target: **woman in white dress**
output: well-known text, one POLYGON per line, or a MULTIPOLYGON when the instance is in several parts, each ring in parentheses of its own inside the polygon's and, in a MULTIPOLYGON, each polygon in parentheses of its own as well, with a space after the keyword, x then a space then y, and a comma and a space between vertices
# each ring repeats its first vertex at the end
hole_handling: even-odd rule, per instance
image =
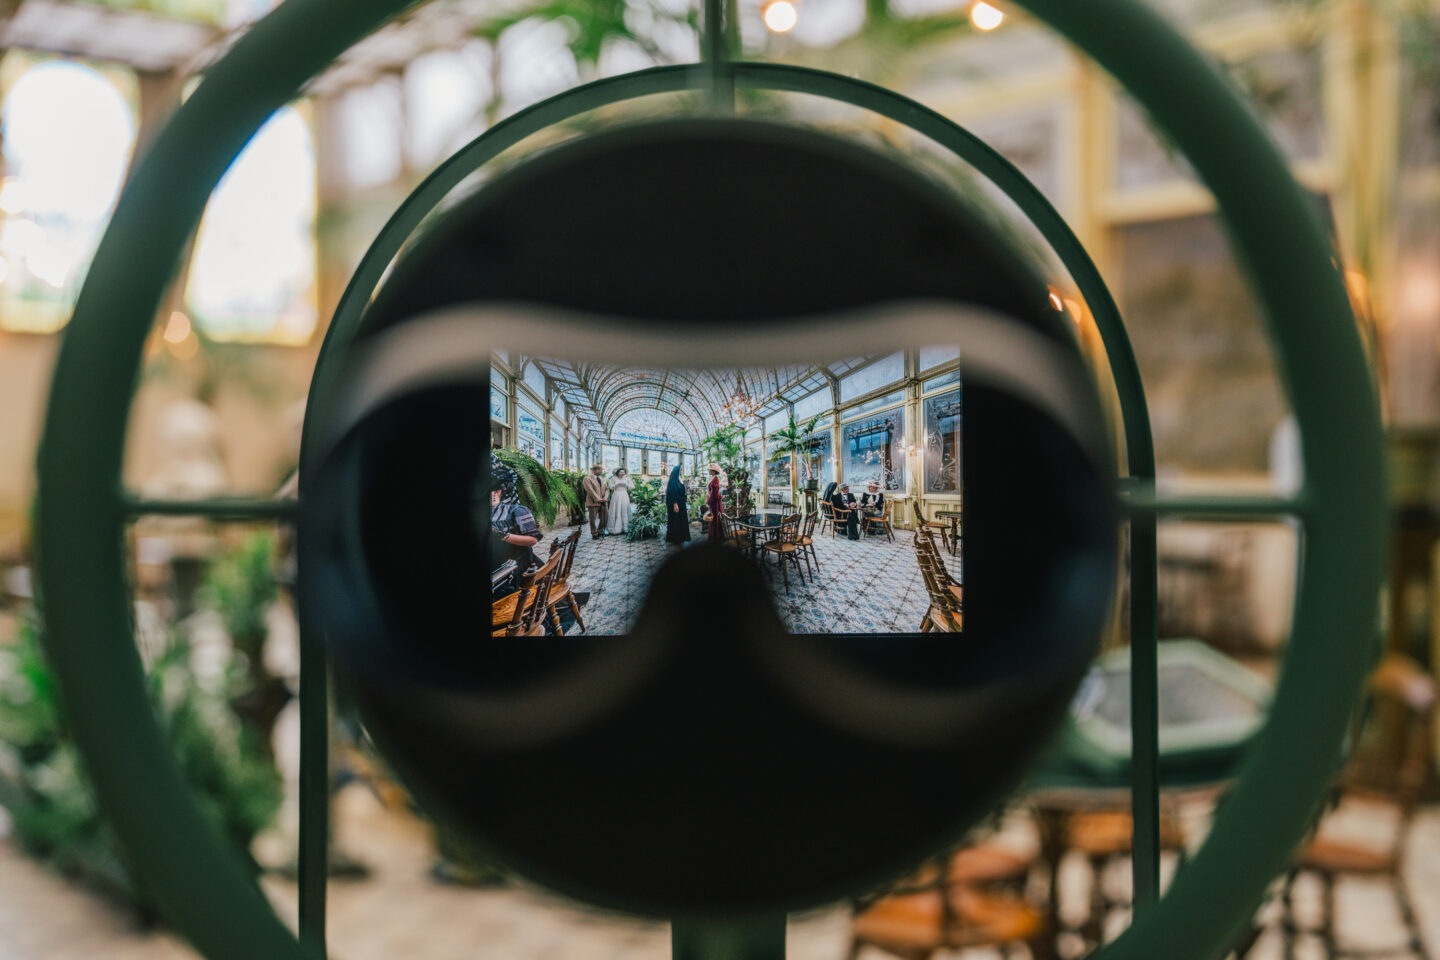
POLYGON ((621 467, 616 469, 608 483, 610 492, 609 503, 609 520, 606 533, 623 535, 627 530, 632 513, 629 491, 634 488, 635 482, 628 474, 625 468, 621 467))

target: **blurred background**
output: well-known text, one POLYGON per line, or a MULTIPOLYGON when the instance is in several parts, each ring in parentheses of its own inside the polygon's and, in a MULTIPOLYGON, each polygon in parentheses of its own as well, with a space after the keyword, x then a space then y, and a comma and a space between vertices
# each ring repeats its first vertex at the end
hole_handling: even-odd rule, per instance
MULTIPOLYGON (((262 128, 218 187, 155 322, 131 416, 126 484, 150 496, 273 495, 294 472, 305 393, 327 322, 359 258, 395 206, 449 153, 514 111, 589 79, 698 58, 698 7, 684 0, 431 0, 356 46, 262 128)), ((1375 742, 1397 760, 1377 805, 1342 803, 1321 832, 1346 853, 1308 849, 1288 908, 1278 895, 1258 916, 1254 956, 1331 954, 1343 947, 1440 945, 1440 836, 1433 744, 1440 433, 1440 5, 1431 0, 1151 0, 1221 66, 1261 116, 1330 227, 1379 384, 1389 432, 1395 521, 1391 579, 1374 640, 1390 657, 1372 689, 1400 705, 1375 742)), ((0 869, 0 958, 188 956, 131 881, 90 799, 38 646, 28 559, 33 467, 51 366, 90 258, 134 163, 217 56, 273 4, 263 0, 0 0, 0 869)), ((1099 265, 1127 320, 1147 391, 1162 486, 1177 491, 1288 492, 1304 473, 1274 354, 1208 193, 1134 102, 1106 75, 1012 5, 986 0, 733 0, 744 56, 831 69, 900 90, 965 125, 1012 161, 1059 209, 1099 265)), ((138 631, 160 710, 181 762, 284 916, 294 916, 297 652, 285 531, 263 526, 151 517, 132 530, 138 631)), ((667 956, 667 929, 564 905, 449 846, 411 805, 341 708, 336 724, 331 935, 335 957, 667 956)), ((958 933, 922 917, 927 903, 892 892, 793 921, 791 952, 800 959, 1017 950, 1074 957, 1128 922, 1128 814, 1093 799, 1055 811, 1021 795, 972 845, 936 860, 946 877, 974 868, 975 849, 1007 866, 956 887, 921 867, 909 889, 986 890, 1033 911, 991 916, 960 895, 958 933), (919 932, 913 941, 873 932, 887 905, 919 932)), ((1298 537, 1290 524, 1164 524, 1160 533, 1161 638, 1195 640, 1261 680, 1274 676, 1288 634, 1298 537)), ((602 438, 518 374, 502 383, 493 436, 547 483, 570 484, 602 438)), ((868 115, 794 95, 748 95, 743 109, 844 131, 909 155, 992 209, 1039 257, 1045 248, 999 194, 932 146, 868 115)), ((1167 873, 1204 835, 1214 794, 1184 790, 1166 810, 1167 873)), ((600 112, 528 140, 498 164, 591 128, 691 105, 678 95, 600 112)), ((1103 354, 1083 301, 1060 279, 1054 289, 1098 358, 1103 354)), ((542 522, 557 529, 578 521, 557 493, 542 522)), ((913 528, 928 512, 919 501, 898 523, 913 528)), ((755 486, 791 487, 787 470, 755 486)), ((1119 620, 1108 645, 1129 641, 1119 620)))

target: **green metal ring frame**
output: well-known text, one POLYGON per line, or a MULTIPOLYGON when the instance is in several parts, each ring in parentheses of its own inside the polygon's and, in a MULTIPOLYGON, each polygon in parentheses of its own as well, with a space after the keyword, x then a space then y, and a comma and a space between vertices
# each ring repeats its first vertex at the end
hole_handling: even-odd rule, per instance
MULTIPOLYGON (((1076 5, 1069 0, 1027 0, 1029 9, 1099 61, 1149 109, 1215 194, 1268 314, 1305 446, 1308 485, 1296 500, 1160 502, 1145 485, 1132 491, 1133 514, 1298 515, 1306 522, 1292 645, 1268 725, 1253 749, 1245 775, 1217 817, 1212 839, 1177 877, 1170 892, 1104 951, 1109 958, 1219 954, 1284 864, 1333 772, 1346 720, 1367 666, 1384 548, 1382 437, 1374 391, 1347 297, 1317 215, 1260 127, 1209 64, 1156 15, 1132 0, 1076 5), (1296 750, 1297 743, 1317 743, 1324 749, 1296 750)), ((122 198, 84 286, 57 364, 40 459, 39 568, 50 655, 70 707, 70 721, 98 790, 144 882, 159 895, 168 915, 209 958, 318 955, 295 941, 192 802, 150 711, 133 637, 122 550, 124 523, 137 513, 186 512, 186 505, 133 503, 120 488, 127 420, 144 342, 167 281, 215 183, 268 114, 295 96, 304 82, 406 4, 400 0, 289 0, 242 38, 213 69, 157 141, 122 198), (131 262, 129 247, 143 241, 145 254, 131 262)), ((262 502, 209 505, 208 514, 253 518, 285 514, 284 508, 262 502)))

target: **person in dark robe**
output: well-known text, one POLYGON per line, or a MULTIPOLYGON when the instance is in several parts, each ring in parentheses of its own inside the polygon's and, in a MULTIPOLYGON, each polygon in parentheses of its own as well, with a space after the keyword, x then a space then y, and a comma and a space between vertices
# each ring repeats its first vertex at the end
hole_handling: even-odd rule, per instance
POLYGON ((513 575, 503 583, 492 586, 493 595, 498 597, 518 589, 520 575, 540 562, 532 548, 543 538, 543 533, 530 510, 519 503, 517 491, 518 479, 515 472, 492 456, 491 467, 490 516, 490 555, 493 574, 508 560, 516 561, 513 575))
POLYGON ((832 494, 830 500, 832 507, 835 512, 835 524, 843 527, 849 540, 860 540, 858 528, 858 511, 855 497, 850 493, 848 484, 842 483, 832 494), (844 513, 839 511, 849 511, 844 513))
POLYGON ((667 530, 664 541, 678 546, 690 540, 688 509, 685 486, 680 478, 681 466, 677 465, 671 470, 666 492, 666 506, 667 530))
POLYGON ((712 463, 709 467, 710 479, 707 490, 707 505, 709 524, 709 541, 713 543, 724 542, 724 532, 722 522, 723 503, 721 498, 720 467, 712 463))

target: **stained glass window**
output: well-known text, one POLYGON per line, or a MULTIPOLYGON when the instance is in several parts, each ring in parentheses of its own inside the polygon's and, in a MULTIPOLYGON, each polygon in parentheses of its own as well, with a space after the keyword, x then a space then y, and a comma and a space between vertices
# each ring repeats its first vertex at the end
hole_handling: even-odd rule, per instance
POLYGON ((854 489, 872 479, 881 481, 885 490, 898 491, 904 488, 904 461, 901 446, 904 435, 904 407, 851 422, 842 427, 842 457, 843 477, 854 489))
POLYGON ((543 458, 544 446, 543 422, 538 414, 522 403, 517 407, 517 447, 522 451, 538 459, 543 458))
POLYGON ((962 406, 961 391, 954 390, 926 398, 924 402, 925 422, 924 452, 925 492, 933 494, 961 493, 961 444, 962 406))
POLYGON ((508 419, 508 405, 507 388, 503 380, 498 379, 492 383, 490 393, 490 412, 492 418, 504 421, 508 419))
POLYGON ((904 376, 904 354, 902 350, 876 362, 840 380, 840 396, 842 401, 847 401, 901 380, 904 376))
POLYGON ((616 418, 610 433, 612 437, 622 442, 680 448, 691 446, 693 442, 687 430, 676 417, 660 410, 650 409, 637 409, 625 413, 616 418))
POLYGON ((806 451, 797 464, 800 473, 799 480, 802 486, 812 479, 818 480, 822 485, 833 479, 835 474, 833 461, 831 430, 823 429, 808 435, 806 439, 806 451))
POLYGON ((642 473, 642 464, 643 452, 640 448, 627 447, 625 465, 628 472, 638 476, 642 473))
POLYGON ((786 454, 775 458, 773 445, 767 445, 766 472, 766 486, 768 490, 774 491, 787 490, 791 489, 790 456, 786 454))

